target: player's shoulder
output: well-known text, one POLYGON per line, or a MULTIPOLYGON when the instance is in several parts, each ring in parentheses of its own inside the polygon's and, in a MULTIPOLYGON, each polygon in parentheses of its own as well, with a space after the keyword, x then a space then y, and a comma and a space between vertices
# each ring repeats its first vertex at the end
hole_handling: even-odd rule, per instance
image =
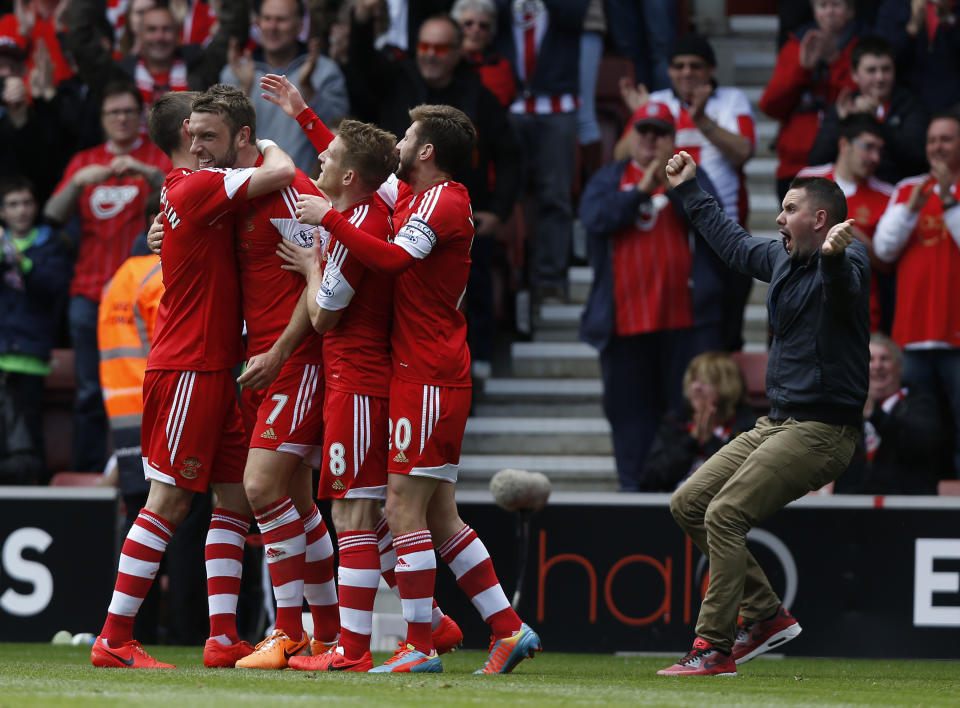
POLYGON ((825 164, 805 167, 798 173, 797 177, 821 177, 831 179, 833 175, 834 163, 827 163, 825 164))
POLYGON ((299 193, 306 194, 320 195, 320 191, 316 186, 313 180, 304 172, 297 167, 294 179, 290 186, 299 193))

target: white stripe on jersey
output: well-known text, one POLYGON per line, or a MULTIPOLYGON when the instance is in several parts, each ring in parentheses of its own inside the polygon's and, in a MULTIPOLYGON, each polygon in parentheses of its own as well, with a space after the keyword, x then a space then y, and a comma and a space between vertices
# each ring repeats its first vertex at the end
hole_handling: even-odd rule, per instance
POLYGON ((173 424, 175 436, 172 442, 172 448, 170 438, 168 433, 168 448, 170 451, 170 464, 173 465, 178 449, 180 439, 188 412, 196 374, 195 372, 185 372, 181 374, 181 379, 185 379, 185 394, 183 395, 178 418, 173 424))
POLYGON ((251 167, 249 168, 227 170, 223 180, 223 185, 229 199, 233 199, 237 192, 252 176, 256 168, 251 167))
POLYGON ((296 210, 295 205, 299 198, 299 194, 291 185, 281 190, 281 195, 291 215, 296 219, 296 210))
POLYGON ((391 211, 393 211, 398 197, 398 193, 399 181, 395 174, 391 174, 387 178, 378 188, 377 193, 391 211))
POLYGON ((436 185, 426 192, 422 201, 417 211, 417 215, 421 217, 423 220, 428 222, 439 200, 441 193, 446 182, 436 185))

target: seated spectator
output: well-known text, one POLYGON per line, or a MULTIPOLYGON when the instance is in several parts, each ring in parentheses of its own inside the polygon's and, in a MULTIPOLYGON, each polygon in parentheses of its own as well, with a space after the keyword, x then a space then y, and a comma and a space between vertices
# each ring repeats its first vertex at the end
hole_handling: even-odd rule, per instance
POLYGON ((480 75, 483 85, 496 96, 504 108, 508 107, 517 95, 516 83, 510 63, 502 56, 493 51, 491 44, 497 34, 496 16, 496 7, 493 0, 456 0, 449 14, 460 25, 463 35, 462 49, 464 57, 480 75))
POLYGON ((853 0, 812 0, 815 22, 798 29, 779 52, 773 74, 758 104, 765 113, 781 122, 777 145, 778 165, 776 173, 778 197, 783 198, 790 182, 807 163, 808 155, 816 137, 822 112, 839 98, 843 91, 857 88, 850 78, 850 56, 859 32, 859 25, 854 18, 853 0))
POLYGON ((580 217, 588 232, 588 255, 595 275, 581 322, 580 338, 600 350, 604 412, 610 423, 621 491, 637 491, 643 487, 643 464, 660 420, 669 408, 679 408, 683 370, 695 352, 692 264, 689 229, 681 209, 673 204, 665 193, 665 164, 675 151, 673 117, 666 105, 647 101, 631 117, 630 158, 599 169, 585 187, 580 203, 580 217))
POLYGON ((99 89, 110 79, 125 76, 136 83, 146 107, 167 91, 186 90, 203 90, 217 82, 221 69, 226 62, 230 40, 245 41, 248 35, 248 0, 235 0, 221 3, 218 28, 212 40, 206 45, 179 45, 180 27, 169 8, 162 6, 146 9, 142 15, 141 44, 140 51, 115 62, 98 18, 102 19, 101 3, 94 0, 71 0, 67 9, 67 47, 77 63, 79 73, 94 94, 99 96, 99 89))
POLYGON ((658 429, 644 466, 644 491, 672 492, 711 456, 739 433, 753 429, 757 417, 745 402, 746 387, 740 369, 729 355, 716 352, 706 352, 694 358, 687 368, 683 378, 684 409, 667 415, 658 429))
POLYGON ((900 181, 877 226, 873 243, 876 256, 883 261, 896 264, 897 288, 892 337, 903 350, 904 362, 903 379, 912 390, 937 396, 949 412, 955 427, 948 437, 953 453, 954 472, 960 477, 960 306, 960 245, 960 207, 960 117, 950 111, 934 115, 928 128, 926 146, 930 172, 900 181))
POLYGON ((870 341, 870 362, 868 395, 864 410, 863 433, 848 469, 835 481, 834 493, 899 494, 936 494, 942 460, 943 424, 936 399, 930 394, 913 391, 902 384, 901 378, 903 366, 902 352, 895 342, 885 335, 874 333, 870 341))
POLYGON ((0 484, 34 484, 45 479, 43 424, 44 377, 50 372, 49 357, 57 333, 70 274, 70 246, 66 237, 48 226, 34 226, 38 208, 34 187, 26 178, 13 177, 0 184, 0 216, 6 228, 0 227, 0 484))
POLYGON ((876 257, 872 242, 876 226, 888 203, 894 187, 874 177, 885 150, 884 131, 876 119, 866 113, 855 113, 840 121, 836 163, 803 168, 798 177, 823 177, 833 180, 842 189, 847 200, 848 214, 855 219, 853 226, 854 236, 866 245, 871 261, 871 330, 889 332, 892 325, 894 284, 891 265, 876 257))
POLYGON ((134 84, 114 82, 105 87, 101 110, 102 127, 107 139, 103 144, 80 152, 71 159, 60 183, 44 208, 44 215, 53 222, 63 224, 76 214, 79 222, 80 236, 77 260, 70 291, 69 319, 71 338, 75 353, 77 391, 74 412, 74 442, 73 469, 79 471, 100 471, 105 461, 106 421, 100 392, 96 333, 98 304, 104 286, 127 257, 134 239, 142 229, 145 202, 150 193, 159 189, 171 167, 169 159, 154 145, 139 134, 142 97, 134 84))
MULTIPOLYGON (((735 87, 720 87, 715 84, 716 61, 712 46, 705 38, 695 35, 683 35, 673 43, 668 71, 671 81, 671 88, 649 94, 642 84, 633 85, 629 80, 621 82, 621 91, 625 102, 633 111, 646 100, 663 103, 669 107, 677 125, 677 149, 687 151, 697 161, 699 171, 706 174, 716 189, 717 199, 728 216, 745 225, 748 212, 747 197, 742 169, 754 151, 755 127, 749 99, 743 91, 735 87)), ((717 264, 723 283, 722 295, 715 302, 720 309, 721 344, 712 348, 734 351, 741 349, 744 311, 753 279, 728 268, 717 260, 717 264)), ((617 159, 623 159, 623 138, 614 152, 617 159)))
POLYGON ((960 64, 960 24, 957 20, 958 9, 956 0, 882 0, 877 12, 875 32, 888 40, 895 49, 900 76, 905 86, 917 96, 928 111, 934 113, 953 107, 960 99, 960 74, 955 70, 960 64))
POLYGON ((926 166, 924 146, 928 115, 922 104, 907 90, 896 85, 896 72, 893 49, 887 41, 878 37, 867 37, 858 42, 851 52, 852 79, 857 86, 857 91, 842 93, 835 104, 829 107, 824 114, 817 136, 809 155, 809 164, 816 165, 832 162, 836 157, 840 121, 855 113, 866 113, 876 118, 882 127, 884 150, 875 175, 885 182, 894 183, 906 177, 922 172, 926 166))
POLYGON ((259 134, 274 140, 288 153, 300 169, 310 173, 317 167, 317 153, 298 125, 287 117, 279 107, 262 98, 258 81, 268 73, 284 74, 296 85, 306 102, 327 125, 334 125, 349 112, 349 105, 344 77, 336 63, 319 53, 317 44, 309 48, 299 40, 304 12, 303 0, 264 0, 256 19, 259 30, 260 46, 252 52, 248 50, 240 52, 236 44, 231 47, 229 61, 220 74, 220 81, 239 87, 252 99, 256 110, 259 134))
POLYGON ((471 250, 472 263, 466 297, 470 349, 476 378, 490 375, 495 332, 493 278, 494 242, 513 209, 521 180, 521 154, 505 110, 483 85, 479 76, 462 58, 460 27, 447 14, 429 18, 420 29, 415 60, 402 56, 393 59, 374 48, 371 18, 357 11, 354 16, 350 48, 350 76, 361 80, 378 98, 378 113, 369 119, 397 135, 402 135, 409 124, 408 110, 421 103, 451 105, 465 112, 477 129, 477 147, 472 165, 454 177, 468 189, 472 203, 476 234, 471 250))

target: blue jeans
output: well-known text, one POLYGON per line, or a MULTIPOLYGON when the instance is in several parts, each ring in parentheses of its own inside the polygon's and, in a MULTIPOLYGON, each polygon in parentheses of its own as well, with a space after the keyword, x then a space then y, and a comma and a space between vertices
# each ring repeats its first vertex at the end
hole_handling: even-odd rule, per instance
MULTIPOLYGON (((960 347, 947 349, 909 349, 904 351, 903 372, 903 382, 913 391, 929 393, 945 403, 952 415, 953 434, 948 449, 952 451, 953 477, 960 478, 960 347)), ((944 469, 940 476, 946 476, 948 471, 944 469)), ((945 424, 943 429, 950 431, 949 425, 945 424)))
POLYGON ((536 228, 533 244, 531 283, 537 286, 557 286, 566 289, 566 273, 572 241, 572 219, 571 190, 573 181, 577 130, 577 112, 550 115, 512 114, 510 120, 520 139, 524 150, 526 174, 533 177, 536 200, 536 228))
POLYGON ((68 317, 71 339, 74 351, 76 388, 74 405, 72 458, 71 466, 74 471, 102 471, 106 459, 107 421, 101 391, 99 375, 99 355, 97 335, 98 303, 79 295, 70 297, 68 317))
POLYGON ((644 83, 650 91, 672 87, 667 72, 669 56, 676 34, 676 3, 672 0, 606 0, 605 5, 608 32, 618 53, 633 60, 637 82, 644 83))

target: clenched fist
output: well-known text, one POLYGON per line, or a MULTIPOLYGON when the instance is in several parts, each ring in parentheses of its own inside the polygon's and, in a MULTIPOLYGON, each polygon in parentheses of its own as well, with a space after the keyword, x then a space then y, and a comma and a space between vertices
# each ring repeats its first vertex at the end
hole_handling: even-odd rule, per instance
POLYGON ((851 218, 841 223, 834 225, 828 233, 821 247, 821 252, 825 255, 838 255, 843 252, 852 241, 854 237, 854 232, 853 227, 854 219, 851 218))

